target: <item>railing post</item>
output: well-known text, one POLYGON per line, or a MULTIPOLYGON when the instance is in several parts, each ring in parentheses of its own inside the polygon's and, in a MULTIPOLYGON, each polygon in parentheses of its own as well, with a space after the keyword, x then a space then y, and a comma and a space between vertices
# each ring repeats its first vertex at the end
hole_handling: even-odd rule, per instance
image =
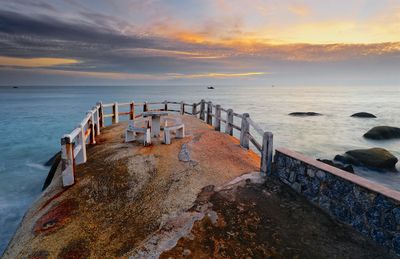
POLYGON ((231 135, 232 137, 233 133, 233 126, 232 128, 233 120, 233 111, 232 109, 228 109, 227 111, 227 115, 226 120, 225 133, 231 135))
POLYGON ((97 110, 93 114, 93 119, 95 126, 95 136, 101 135, 100 134, 100 121, 99 110, 99 106, 97 105, 91 109, 93 109, 97 110), (94 118, 94 114, 96 114, 95 119, 94 118))
MULTIPOLYGON (((100 121, 99 125, 100 123, 100 128, 104 127, 104 108, 102 102, 99 102, 98 105, 100 106, 99 109, 99 115, 98 113, 100 121)), ((100 134, 100 131, 99 132, 100 134)))
POLYGON ((113 114, 112 121, 113 125, 114 123, 118 123, 119 121, 119 117, 118 104, 116 101, 113 105, 113 114))
POLYGON ((212 125, 212 103, 210 100, 207 104, 207 124, 212 125))
POLYGON ((183 115, 184 115, 185 111, 185 108, 183 100, 180 104, 180 114, 183 115))
POLYGON ((273 143, 273 134, 270 132, 264 132, 263 137, 262 147, 261 154, 261 165, 260 169, 261 173, 262 176, 271 175, 272 171, 272 163, 273 143))
POLYGON ((205 120, 205 100, 203 99, 201 100, 200 113, 200 118, 201 120, 205 120))
POLYGON ((133 100, 130 104, 130 115, 129 113, 130 117, 130 120, 134 120, 135 116, 135 106, 133 100))
POLYGON ((86 146, 85 135, 84 126, 80 124, 76 127, 80 128, 80 132, 77 137, 78 143, 78 145, 81 145, 81 149, 77 155, 76 153, 76 157, 75 160, 76 164, 81 164, 86 162, 87 161, 86 146))
POLYGON ((148 110, 148 106, 147 102, 144 102, 143 108, 143 112, 147 112, 148 110))
POLYGON ((165 100, 164 103, 164 111, 168 111, 168 101, 165 100))
POLYGON ((221 107, 220 105, 216 105, 215 112, 215 129, 216 131, 220 131, 221 121, 221 107))
POLYGON ((249 116, 249 114, 247 113, 245 113, 241 116, 243 116, 241 125, 240 138, 240 145, 245 148, 248 149, 249 147, 249 136, 248 138, 249 130, 249 123, 247 120, 247 119, 249 116))
POLYGON ((92 144, 96 144, 95 137, 95 132, 94 117, 94 113, 92 111, 88 111, 87 114, 87 115, 90 114, 91 116, 90 121, 89 119, 88 127, 90 127, 90 132, 89 143, 92 144))
POLYGON ((62 181, 63 187, 65 187, 73 185, 75 181, 74 180, 74 151, 74 146, 69 135, 64 135, 61 139, 61 163, 62 181))
POLYGON ((197 114, 196 116, 197 112, 197 104, 195 103, 193 103, 192 110, 192 115, 193 115, 197 117, 197 114))

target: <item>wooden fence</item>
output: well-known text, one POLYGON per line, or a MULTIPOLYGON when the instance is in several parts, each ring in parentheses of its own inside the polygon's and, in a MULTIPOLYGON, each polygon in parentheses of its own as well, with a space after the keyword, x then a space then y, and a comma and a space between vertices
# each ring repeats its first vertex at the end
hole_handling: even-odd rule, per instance
POLYGON ((270 132, 264 132, 250 117, 248 113, 240 114, 236 113, 231 109, 224 109, 219 105, 215 105, 209 101, 201 100, 200 102, 191 104, 183 102, 172 102, 168 101, 160 102, 149 102, 137 103, 133 102, 104 104, 100 102, 86 113, 86 117, 82 121, 71 133, 64 135, 61 139, 62 163, 62 176, 63 186, 69 186, 74 184, 74 167, 87 161, 86 144, 96 144, 96 136, 100 135, 102 129, 105 125, 105 118, 111 118, 111 124, 119 123, 121 115, 131 120, 142 116, 142 112, 151 111, 162 111, 177 112, 182 115, 187 114, 195 116, 213 126, 217 131, 221 131, 221 123, 225 124, 225 133, 233 136, 233 129, 240 131, 240 144, 243 148, 250 149, 250 142, 261 155, 261 160, 260 171, 263 176, 271 174, 273 146, 273 134, 270 132), (256 137, 252 135, 250 129, 253 129, 261 138, 263 143, 259 143, 256 137), (234 118, 241 119, 241 126, 234 124, 234 118), (129 109, 129 111, 119 111, 121 108, 129 109), (106 112, 111 109, 110 113, 106 112))

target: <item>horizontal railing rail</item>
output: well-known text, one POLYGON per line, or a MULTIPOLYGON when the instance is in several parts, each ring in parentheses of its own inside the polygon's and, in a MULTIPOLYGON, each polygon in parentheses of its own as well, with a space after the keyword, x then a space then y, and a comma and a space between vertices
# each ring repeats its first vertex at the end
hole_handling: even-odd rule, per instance
POLYGON ((265 132, 258 124, 253 121, 247 113, 242 114, 236 113, 231 109, 226 109, 217 104, 216 105, 209 101, 201 100, 200 102, 191 104, 183 102, 172 101, 156 102, 126 102, 120 103, 116 102, 103 104, 102 102, 97 103, 92 109, 87 112, 84 118, 71 133, 64 135, 61 139, 62 162, 61 165, 63 186, 69 186, 75 183, 74 166, 87 162, 86 144, 96 144, 96 136, 100 135, 102 129, 105 125, 105 118, 111 118, 111 124, 119 123, 121 115, 127 117, 131 120, 142 116, 142 112, 155 111, 162 111, 177 112, 182 115, 186 114, 195 116, 212 126, 218 131, 221 131, 221 123, 225 123, 225 133, 233 136, 233 129, 238 130, 240 134, 239 140, 242 147, 248 149, 250 143, 260 152, 261 158, 260 171, 263 176, 271 174, 273 138, 272 132, 265 132), (251 127, 261 137, 262 143, 258 142, 257 137, 253 136, 250 131, 251 127), (241 126, 234 124, 234 117, 241 119, 241 126), (129 111, 119 111, 119 108, 129 106, 129 111), (149 109, 153 105, 163 106, 156 109, 149 109), (136 112, 136 107, 141 107, 140 112, 136 112), (106 109, 111 109, 111 113, 106 113, 106 109), (220 114, 224 112, 224 117, 220 114))

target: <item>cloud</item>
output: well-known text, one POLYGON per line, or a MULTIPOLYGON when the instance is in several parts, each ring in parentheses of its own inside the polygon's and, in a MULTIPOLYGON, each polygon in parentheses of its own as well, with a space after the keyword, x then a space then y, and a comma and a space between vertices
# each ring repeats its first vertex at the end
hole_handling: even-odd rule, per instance
POLYGON ((308 6, 302 5, 290 5, 288 8, 289 11, 299 16, 304 17, 309 16, 311 13, 311 11, 308 6))
POLYGON ((251 77, 256 76, 265 75, 268 73, 262 72, 245 72, 243 73, 216 73, 196 74, 176 74, 170 75, 174 78, 226 78, 245 77, 251 77))
POLYGON ((247 77, 251 77, 265 75, 268 73, 262 72, 256 72, 234 73, 217 73, 195 74, 168 73, 162 74, 148 74, 134 73, 112 72, 100 72, 78 71, 69 70, 51 69, 34 69, 35 72, 45 75, 57 75, 77 77, 85 77, 103 79, 109 79, 125 81, 128 80, 163 80, 184 79, 207 78, 214 78, 223 79, 228 78, 247 77))
MULTIPOLYGON (((303 23, 290 27, 259 30, 259 24, 250 31, 246 19, 236 14, 238 7, 233 2, 221 1, 221 6, 227 5, 235 12, 218 19, 213 14, 207 19, 201 18, 199 23, 186 23, 183 19, 171 17, 160 7, 150 15, 159 14, 159 19, 145 27, 135 20, 129 20, 129 17, 101 13, 86 8, 67 19, 64 15, 23 14, 15 11, 0 10, 0 65, 17 67, 15 73, 19 75, 29 71, 42 75, 64 78, 72 77, 78 78, 131 81, 140 80, 184 80, 257 78, 261 79, 295 75, 299 77, 317 71, 322 74, 334 71, 345 73, 343 67, 356 73, 363 73, 366 65, 374 63, 376 71, 383 74, 389 69, 400 65, 400 42, 370 43, 323 43, 324 39, 330 42, 343 30, 352 37, 364 35, 365 31, 357 29, 359 35, 351 35, 353 23, 347 21, 327 23, 303 23), (331 35, 331 30, 338 31, 336 36, 331 35), (269 38, 272 35, 280 40, 269 38), (289 34, 293 38, 284 38, 289 34), (311 39, 311 43, 301 43, 306 42, 311 39)), ((145 1, 139 11, 145 13, 149 6, 164 5, 158 1, 145 1)), ((295 11, 306 16, 307 11, 301 11, 301 6, 295 11)), ((274 10, 273 6, 267 5, 269 11, 274 10)), ((255 6, 247 8, 254 10, 255 6)))
POLYGON ((24 67, 29 68, 44 67, 48 67, 64 65, 71 65, 79 63, 79 61, 77 60, 72 59, 54 58, 22 58, 8 57, 0 56, 0 66, 15 67, 24 67))
POLYGON ((62 41, 74 41, 94 44, 125 45, 141 47, 152 45, 151 40, 138 36, 128 36, 120 34, 110 28, 104 27, 99 27, 87 24, 82 21, 62 21, 53 17, 40 15, 34 16, 28 16, 13 12, 0 10, 0 32, 4 34, 8 34, 9 38, 13 37, 16 39, 20 38, 39 37, 41 40, 48 39, 62 43, 62 41))

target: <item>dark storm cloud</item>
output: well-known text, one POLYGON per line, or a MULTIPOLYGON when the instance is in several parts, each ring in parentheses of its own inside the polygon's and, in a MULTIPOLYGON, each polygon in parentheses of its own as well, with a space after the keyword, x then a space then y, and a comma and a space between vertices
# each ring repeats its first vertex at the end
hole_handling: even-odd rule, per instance
MULTIPOLYGON (((172 73, 177 71, 186 72, 192 69, 204 70, 208 67, 215 66, 216 62, 186 60, 168 56, 146 56, 134 54, 126 55, 115 50, 124 49, 140 49, 191 50, 197 47, 165 38, 130 36, 123 35, 109 25, 127 25, 122 21, 103 15, 92 13, 83 13, 90 22, 84 21, 66 22, 53 17, 37 15, 33 17, 13 12, 0 10, 0 56, 23 57, 50 57, 79 59, 81 63, 75 65, 69 69, 80 71, 102 71, 148 73, 172 73), (102 20, 108 20, 108 22, 99 23, 102 20)), ((225 48, 219 47, 215 50, 221 50, 225 48)), ((208 49, 205 45, 202 49, 208 49)))
POLYGON ((14 36, 27 37, 40 37, 41 39, 45 39, 69 41, 76 41, 88 43, 116 45, 123 46, 129 46, 142 47, 152 45, 152 41, 148 39, 144 39, 139 37, 125 36, 117 33, 108 28, 102 27, 96 27, 83 23, 85 22, 75 23, 61 21, 49 16, 40 16, 32 17, 9 11, 4 11, 0 10, 0 32, 3 33, 14 36))

